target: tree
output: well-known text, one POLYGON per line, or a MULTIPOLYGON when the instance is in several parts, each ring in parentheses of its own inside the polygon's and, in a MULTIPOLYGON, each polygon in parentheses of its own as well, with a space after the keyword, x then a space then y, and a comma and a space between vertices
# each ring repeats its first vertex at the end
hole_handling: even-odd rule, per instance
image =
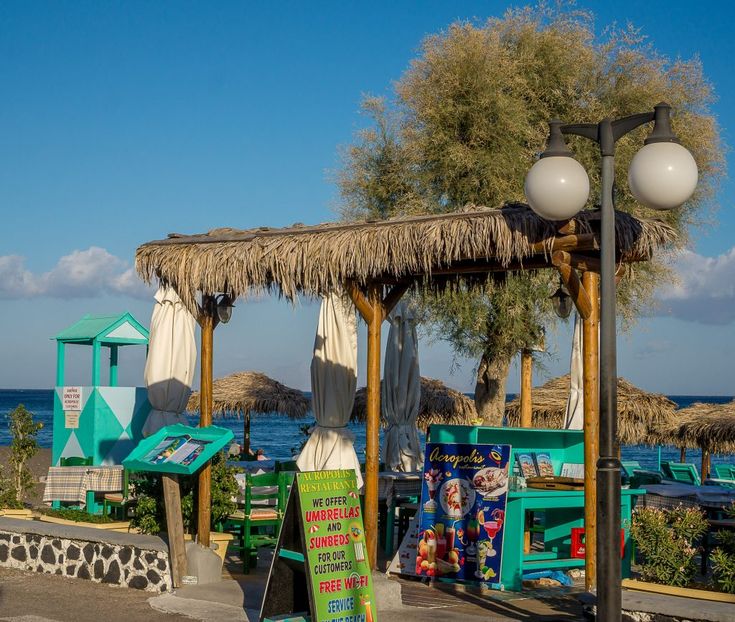
POLYGON ((21 404, 8 414, 9 424, 12 439, 10 447, 11 451, 9 459, 10 471, 10 478, 6 480, 0 471, 0 506, 5 505, 18 508, 23 507, 23 499, 35 486, 32 474, 26 466, 27 461, 37 453, 38 449, 36 435, 44 424, 34 422, 32 414, 21 404))
MULTIPOLYGON (((626 173, 631 159, 650 129, 642 128, 620 140, 617 151, 617 208, 642 216, 664 218, 679 231, 681 245, 686 244, 689 228, 706 218, 717 180, 723 173, 723 151, 709 106, 714 96, 697 59, 672 61, 658 53, 635 28, 610 29, 598 38, 591 13, 541 6, 514 10, 481 24, 458 22, 424 40, 419 54, 396 85, 393 99, 366 98, 364 108, 372 122, 343 153, 343 164, 337 178, 342 200, 339 210, 347 219, 455 211, 469 204, 497 207, 509 202, 522 202, 524 176, 545 144, 549 120, 556 117, 569 122, 595 122, 651 109, 662 100, 674 107, 673 129, 697 160, 701 180, 695 196, 681 209, 657 214, 636 203, 627 188, 626 173)), ((542 327, 556 321, 547 300, 557 281, 553 271, 512 274, 471 291, 464 289, 435 299, 425 294, 422 300, 433 333, 450 341, 456 354, 478 356, 476 398, 479 413, 487 423, 499 424, 503 414, 506 378, 512 356, 537 342, 542 327)), ((635 278, 625 278, 619 290, 619 307, 625 319, 632 319, 651 304, 654 285, 670 277, 662 260, 636 267, 635 278)), ((599 155, 593 143, 570 136, 568 143, 591 177, 590 209, 599 201, 599 155)))

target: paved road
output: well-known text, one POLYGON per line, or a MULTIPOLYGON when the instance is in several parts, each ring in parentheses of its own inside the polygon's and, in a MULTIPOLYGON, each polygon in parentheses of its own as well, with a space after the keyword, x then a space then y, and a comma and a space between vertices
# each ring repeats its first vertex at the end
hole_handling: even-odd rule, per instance
POLYGON ((132 622, 140 620, 145 622, 182 621, 191 622, 191 618, 182 615, 163 613, 152 609, 147 600, 155 594, 138 590, 112 587, 78 579, 65 578, 37 573, 30 573, 0 568, 0 621, 37 622, 132 622))

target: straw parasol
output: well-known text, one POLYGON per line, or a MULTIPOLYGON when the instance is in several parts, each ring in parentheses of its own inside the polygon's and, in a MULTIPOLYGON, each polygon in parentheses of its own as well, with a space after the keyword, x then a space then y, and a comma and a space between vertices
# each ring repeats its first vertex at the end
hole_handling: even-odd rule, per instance
MULTIPOLYGON (((634 445, 655 445, 661 443, 660 429, 665 425, 676 418, 676 404, 661 394, 648 393, 636 387, 620 376, 617 387, 618 403, 618 439, 621 444, 634 445)), ((533 390, 532 419, 534 427, 543 428, 561 429, 564 423, 565 409, 570 388, 570 378, 568 374, 551 380, 542 386, 533 390)), ((508 425, 515 427, 520 426, 520 395, 505 406, 505 411, 508 425)))
POLYGON ((704 451, 715 453, 735 453, 735 400, 726 404, 697 403, 677 411, 677 420, 664 429, 671 435, 672 442, 680 446, 699 447, 704 451))
MULTIPOLYGON (((246 456, 250 448, 250 413, 282 413, 294 419, 305 417, 311 406, 310 400, 302 391, 288 387, 262 373, 253 371, 243 371, 234 373, 213 381, 213 413, 225 416, 231 414, 244 417, 244 443, 243 450, 246 456)), ((188 402, 187 410, 191 412, 199 411, 199 392, 193 392, 188 402)))
MULTIPOLYGON (((416 422, 418 428, 424 432, 433 424, 471 425, 478 415, 473 400, 460 392, 448 387, 439 380, 421 377, 421 390, 419 410, 416 422)), ((365 386, 356 392, 354 405, 351 418, 352 421, 364 421, 366 417, 367 392, 365 386)), ((381 412, 382 424, 386 424, 381 412)))

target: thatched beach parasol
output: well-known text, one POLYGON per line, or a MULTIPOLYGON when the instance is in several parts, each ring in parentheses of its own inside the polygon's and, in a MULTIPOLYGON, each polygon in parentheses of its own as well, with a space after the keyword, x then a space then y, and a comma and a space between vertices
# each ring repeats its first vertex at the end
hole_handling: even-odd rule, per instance
MULTIPOLYGON (((471 425, 478 416, 473 400, 460 392, 448 387, 439 380, 421 377, 421 392, 419 408, 417 419, 417 427, 424 432, 433 424, 471 425)), ((351 417, 352 421, 364 421, 366 417, 366 407, 367 397, 366 386, 356 392, 355 400, 351 417)), ((385 421, 381 415, 382 422, 385 426, 385 421)))
POLYGON ((735 453, 735 400, 726 404, 697 403, 677 411, 677 419, 662 429, 662 433, 670 437, 672 443, 683 448, 690 447, 699 447, 702 451, 702 478, 706 478, 710 468, 709 459, 711 453, 735 453))
MULTIPOLYGON (((617 390, 618 400, 618 439, 621 444, 634 445, 656 445, 662 442, 660 434, 661 428, 675 419, 676 404, 661 394, 649 393, 639 389, 623 378, 618 378, 617 390)), ((543 428, 559 429, 563 427, 566 404, 570 389, 570 377, 568 374, 549 381, 541 387, 533 389, 532 400, 532 421, 534 427, 543 428)), ((520 395, 505 406, 508 426, 516 427, 520 426, 520 395)))
MULTIPOLYGON (((213 414, 243 416, 244 420, 244 439, 243 452, 247 455, 250 449, 250 413, 282 413, 294 419, 304 417, 311 408, 310 400, 302 391, 288 387, 260 372, 245 371, 235 373, 213 381, 213 414)), ((191 394, 186 409, 191 412, 199 411, 199 391, 191 394)))

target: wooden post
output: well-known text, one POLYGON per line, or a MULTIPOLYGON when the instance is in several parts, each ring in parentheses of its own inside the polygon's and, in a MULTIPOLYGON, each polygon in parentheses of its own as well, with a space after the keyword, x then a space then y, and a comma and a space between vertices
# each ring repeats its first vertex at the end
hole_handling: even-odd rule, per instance
MULTIPOLYGON (((202 299, 202 311, 200 315, 201 339, 200 382, 200 419, 199 426, 203 428, 212 424, 213 341, 215 301, 214 297, 205 295, 202 299)), ((211 462, 200 470, 198 486, 198 517, 197 526, 198 542, 208 548, 210 544, 211 502, 211 462)))
MULTIPOLYGON (((532 366, 533 361, 531 349, 523 349, 521 355, 521 412, 520 425, 523 429, 532 427, 532 366)), ((531 549, 531 532, 527 527, 524 531, 524 553, 529 553, 531 549)), ((533 514, 527 511, 524 521, 533 521, 533 514)))
POLYGON ((520 425, 523 429, 532 427, 532 365, 533 361, 531 349, 523 349, 521 356, 521 410, 520 425))
POLYGON ((702 449, 701 472, 701 479, 702 483, 709 477, 710 465, 710 453, 708 449, 704 448, 702 449))
POLYGON ((381 346, 381 329, 383 318, 383 312, 380 285, 371 285, 368 291, 368 300, 373 310, 368 327, 367 376, 367 403, 366 448, 365 509, 365 519, 370 528, 366 530, 367 551, 371 569, 377 568, 378 511, 379 436, 380 420, 380 368, 381 346))
POLYGON ((249 411, 244 414, 244 424, 243 422, 244 430, 244 438, 243 442, 242 453, 245 457, 246 460, 250 453, 251 446, 250 437, 250 413, 249 411))
POLYGON ((682 446, 680 449, 680 463, 685 463, 686 459, 686 447, 682 446))
POLYGON ((585 501, 584 514, 585 536, 585 587, 587 591, 594 589, 596 582, 596 568, 597 564, 596 551, 596 467, 599 456, 599 305, 599 274, 588 271, 582 274, 582 284, 591 302, 589 318, 583 320, 583 350, 584 446, 585 501))
POLYGON ((168 533, 173 588, 181 587, 181 579, 187 572, 187 560, 185 548, 183 524, 178 475, 162 473, 162 481, 168 533))

